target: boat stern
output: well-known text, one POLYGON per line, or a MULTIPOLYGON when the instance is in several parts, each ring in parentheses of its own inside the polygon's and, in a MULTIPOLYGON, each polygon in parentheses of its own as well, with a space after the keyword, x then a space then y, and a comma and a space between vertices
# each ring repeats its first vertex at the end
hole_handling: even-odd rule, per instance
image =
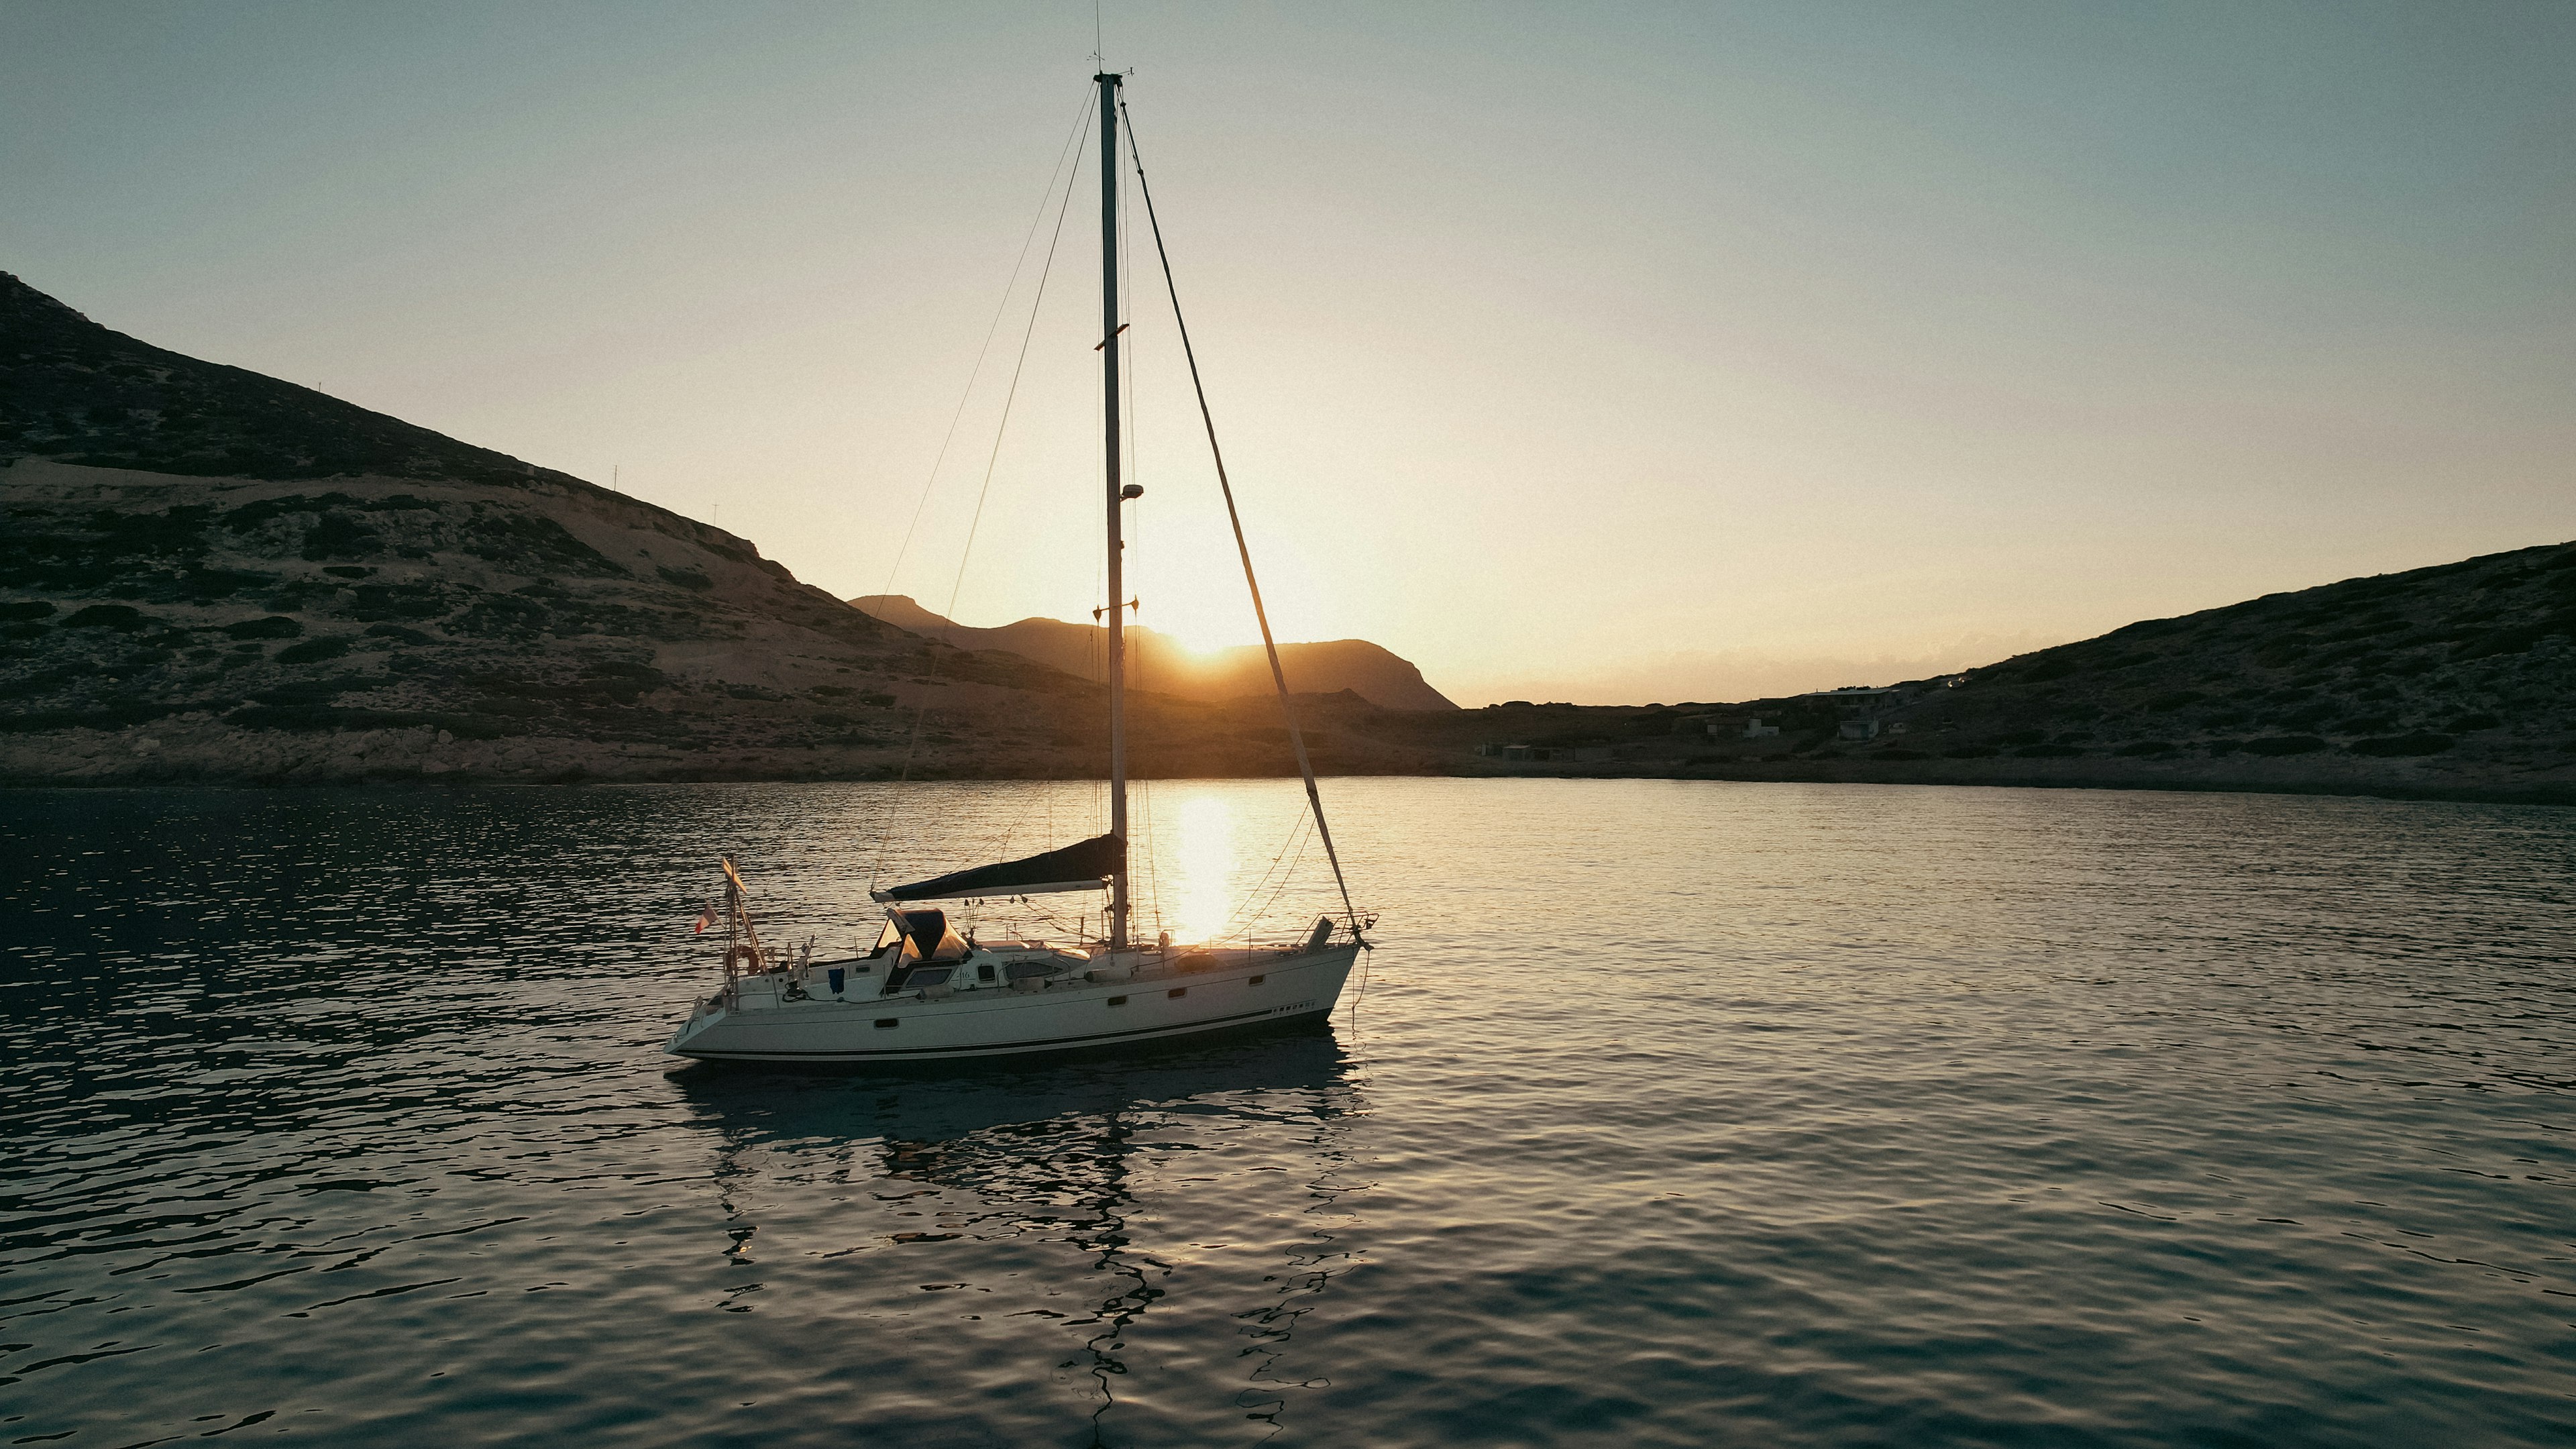
POLYGON ((719 992, 693 1004, 692 1013, 675 1030, 663 1047, 664 1054, 687 1057, 696 1055, 688 1049, 691 1042, 722 1023, 729 1015, 725 1002, 725 993, 719 992))

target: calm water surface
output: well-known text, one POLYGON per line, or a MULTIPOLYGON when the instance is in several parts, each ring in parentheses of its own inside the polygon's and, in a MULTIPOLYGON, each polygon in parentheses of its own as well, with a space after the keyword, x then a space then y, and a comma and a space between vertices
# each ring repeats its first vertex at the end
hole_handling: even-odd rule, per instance
MULTIPOLYGON (((1634 782, 1333 782, 1360 897, 1385 913, 1364 996, 1328 1033, 1191 1048, 1143 1060, 901 1078, 803 1077, 680 1066, 657 1049, 716 962, 689 930, 723 848, 740 853, 775 936, 873 937, 863 884, 1090 832, 1092 786, 776 786, 400 793, 28 792, 0 795, 0 1442, 124 1446, 234 1433, 343 1445, 2519 1445, 2576 1436, 2576 811, 2263 797, 1634 782)), ((1291 784, 1157 785, 1151 896, 1178 933, 1301 923, 1325 898, 1291 784)))

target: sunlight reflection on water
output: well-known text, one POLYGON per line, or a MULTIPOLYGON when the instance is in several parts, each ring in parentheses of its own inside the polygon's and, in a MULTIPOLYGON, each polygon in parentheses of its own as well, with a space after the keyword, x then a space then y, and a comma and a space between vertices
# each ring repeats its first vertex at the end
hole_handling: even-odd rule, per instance
MULTIPOLYGON (((2576 1435, 2564 1372, 2576 1262, 2576 811, 2267 797, 1566 781, 1327 781, 1362 906, 1389 907, 1368 979, 1327 1034, 1203 1046, 1153 1058, 875 1078, 678 1070, 656 1048, 716 963, 689 928, 728 849, 782 936, 872 940, 869 870, 906 879, 1096 832, 1097 787, 993 784, 383 792, 53 791, 0 795, 0 1143, 0 1425, 14 1441, 117 1446, 244 1427, 335 1444, 992 1445, 2547 1444, 2576 1435)), ((1292 782, 1156 782, 1149 916, 1192 935, 1253 899, 1260 933, 1294 934, 1332 897, 1292 782)))
POLYGON ((1169 848, 1174 860, 1173 881, 1168 898, 1173 904, 1171 919, 1176 940, 1187 943, 1210 942, 1226 933, 1236 907, 1233 873, 1232 813, 1225 800, 1209 793, 1188 795, 1177 812, 1179 828, 1169 848))

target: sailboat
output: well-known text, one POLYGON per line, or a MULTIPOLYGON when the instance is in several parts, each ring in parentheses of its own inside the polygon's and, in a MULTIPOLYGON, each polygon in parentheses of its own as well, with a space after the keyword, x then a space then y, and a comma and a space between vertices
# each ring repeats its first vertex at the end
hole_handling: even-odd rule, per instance
MULTIPOLYGON (((869 893, 886 916, 874 948, 865 955, 823 960, 764 942, 747 908, 747 891, 736 861, 724 858, 724 977, 721 989, 696 1001, 664 1051, 696 1059, 788 1063, 896 1064, 1109 1051, 1181 1038, 1312 1025, 1329 1019, 1376 922, 1354 909, 1286 683, 1184 320, 1178 329, 1312 818, 1339 890, 1342 915, 1322 915, 1301 939, 1263 947, 1134 940, 1129 863, 1122 505, 1143 492, 1121 478, 1118 126, 1125 111, 1118 73, 1095 74, 1100 134, 1107 607, 1108 813, 1106 833, 1025 858, 981 865, 869 893), (944 902, 1021 898, 1067 892, 1106 892, 1100 934, 1079 939, 981 939, 958 924, 944 902)), ((1135 171, 1178 322, 1179 302, 1140 161, 1135 171)))

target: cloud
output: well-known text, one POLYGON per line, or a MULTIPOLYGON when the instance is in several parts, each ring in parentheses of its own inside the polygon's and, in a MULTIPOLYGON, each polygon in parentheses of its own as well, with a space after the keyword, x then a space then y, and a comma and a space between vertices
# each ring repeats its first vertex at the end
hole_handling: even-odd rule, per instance
POLYGON ((1468 707, 1512 699, 1598 704, 1713 702, 1765 698, 1849 685, 1885 684, 1955 672, 2067 641, 2060 636, 2034 633, 1977 634, 1921 652, 1856 655, 1802 655, 1762 649, 1680 650, 1632 655, 1575 670, 1522 673, 1442 683, 1446 693, 1468 707))

